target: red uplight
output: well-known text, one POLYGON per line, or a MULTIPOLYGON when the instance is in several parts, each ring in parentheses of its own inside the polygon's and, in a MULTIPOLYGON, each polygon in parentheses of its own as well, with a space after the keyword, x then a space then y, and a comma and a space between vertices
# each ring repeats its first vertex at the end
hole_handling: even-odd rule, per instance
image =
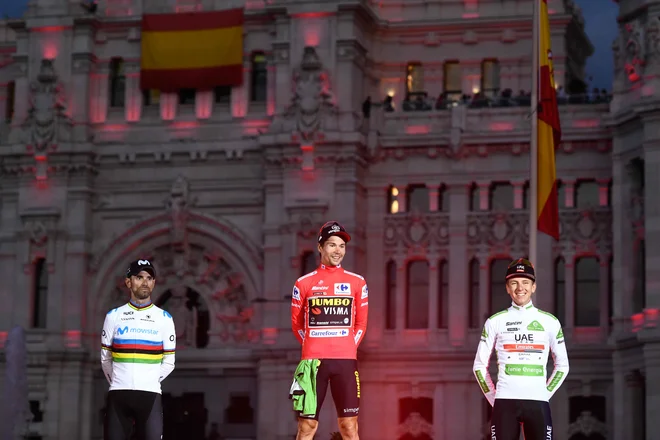
POLYGON ((430 126, 428 125, 410 125, 405 127, 405 130, 406 134, 416 135, 423 134, 428 134, 430 131, 430 126))

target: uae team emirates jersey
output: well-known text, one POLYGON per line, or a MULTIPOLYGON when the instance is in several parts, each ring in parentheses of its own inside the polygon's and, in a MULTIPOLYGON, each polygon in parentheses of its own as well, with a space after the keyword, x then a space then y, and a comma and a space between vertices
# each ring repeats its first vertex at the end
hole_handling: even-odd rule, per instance
POLYGON ((362 276, 345 270, 341 267, 329 267, 322 265, 314 271, 298 279, 293 287, 291 309, 292 329, 296 337, 302 345, 302 359, 356 359, 358 347, 365 335, 368 315, 368 290, 366 282, 362 276))

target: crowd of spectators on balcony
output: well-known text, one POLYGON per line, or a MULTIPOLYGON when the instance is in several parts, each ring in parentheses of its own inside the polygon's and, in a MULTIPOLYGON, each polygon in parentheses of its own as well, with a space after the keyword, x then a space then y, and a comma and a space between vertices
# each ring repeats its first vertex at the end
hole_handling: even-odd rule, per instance
MULTIPOLYGON (((445 92, 436 98, 429 96, 427 92, 408 93, 401 104, 401 110, 406 111, 426 111, 447 109, 460 104, 473 108, 531 106, 531 92, 521 90, 516 96, 510 88, 505 90, 486 93, 478 92, 472 95, 456 93, 452 94, 445 92)), ((609 103, 612 95, 605 89, 593 88, 591 92, 587 92, 585 87, 578 91, 572 90, 570 94, 565 91, 560 85, 557 89, 557 100, 559 105, 568 104, 586 104, 609 103)), ((382 103, 385 112, 392 112, 396 110, 392 96, 387 96, 382 103)))

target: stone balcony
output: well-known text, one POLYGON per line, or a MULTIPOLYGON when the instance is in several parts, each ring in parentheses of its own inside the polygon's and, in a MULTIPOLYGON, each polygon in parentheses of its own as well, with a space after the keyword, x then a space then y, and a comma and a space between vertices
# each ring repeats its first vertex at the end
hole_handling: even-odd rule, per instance
MULTIPOLYGON (((526 106, 506 106, 471 108, 466 105, 459 104, 448 108, 434 109, 423 111, 402 111, 384 112, 381 107, 372 112, 371 129, 379 130, 380 142, 383 147, 421 146, 430 144, 451 146, 456 148, 463 143, 471 144, 494 143, 528 143, 531 135, 531 125, 530 108, 526 106)), ((611 138, 606 123, 606 118, 609 113, 609 104, 604 102, 589 104, 567 104, 559 106, 562 134, 562 140, 577 142, 611 138)))

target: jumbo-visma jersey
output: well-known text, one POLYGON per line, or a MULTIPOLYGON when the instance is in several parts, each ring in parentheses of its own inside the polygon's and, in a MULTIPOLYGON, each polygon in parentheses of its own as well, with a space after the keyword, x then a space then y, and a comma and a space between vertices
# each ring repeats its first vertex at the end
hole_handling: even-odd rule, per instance
POLYGON ((173 371, 175 362, 176 333, 173 319, 169 313, 152 304, 140 309, 129 303, 111 310, 106 316, 101 337, 102 341, 101 362, 103 371, 110 385, 110 390, 136 390, 161 393, 161 382, 173 371))
POLYGON ((368 290, 366 282, 362 276, 345 270, 341 267, 328 267, 322 264, 316 270, 298 279, 293 287, 291 309, 292 329, 296 337, 302 345, 302 359, 356 359, 358 347, 365 335, 368 315, 368 290))

